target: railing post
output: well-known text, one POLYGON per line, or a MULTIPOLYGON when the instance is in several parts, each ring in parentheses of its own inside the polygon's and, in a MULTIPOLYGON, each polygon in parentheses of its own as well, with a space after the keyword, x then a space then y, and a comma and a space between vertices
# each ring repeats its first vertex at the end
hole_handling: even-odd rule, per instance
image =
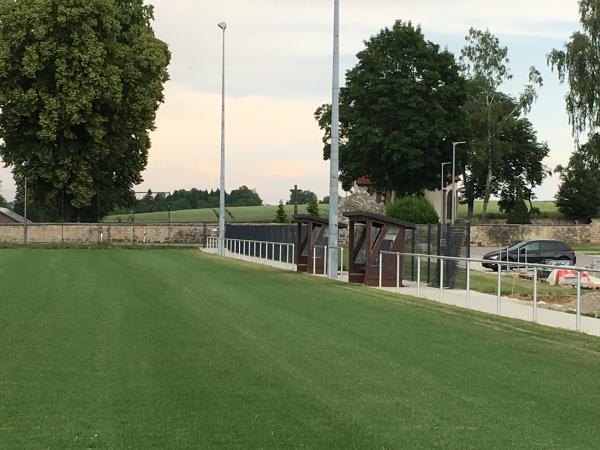
POLYGON ((396 288, 399 289, 400 287, 400 253, 396 254, 396 288))
POLYGON ((379 288, 382 288, 382 273, 383 263, 382 265, 383 254, 381 251, 379 255, 380 256, 379 261, 379 277, 378 279, 379 283, 379 288))
POLYGON ((420 297, 421 293, 421 258, 419 255, 417 258, 417 296, 420 297))
POLYGON ((283 244, 279 244, 279 261, 281 265, 283 262, 283 254, 282 250, 283 248, 283 244))
POLYGON ((467 271, 466 278, 466 306, 468 310, 470 307, 470 285, 471 265, 471 261, 467 259, 466 266, 466 273, 467 271))
POLYGON ((294 265, 295 263, 295 244, 291 244, 292 252, 291 264, 294 265))
POLYGON ((499 269, 497 273, 497 315, 501 315, 501 267, 499 267, 499 269))
POLYGON ((317 246, 313 247, 313 275, 316 275, 316 247, 317 246))
POLYGON ((443 302, 444 298, 444 260, 440 255, 439 259, 440 263, 440 302, 443 302))
POLYGON ((579 269, 577 272, 577 291, 576 314, 576 328, 579 333, 581 330, 581 272, 579 269))
POLYGON ((340 248, 340 276, 343 277, 344 269, 344 248, 342 245, 340 248))
POLYGON ((538 288, 537 284, 538 282, 538 268, 534 266, 533 277, 533 323, 537 323, 538 306, 537 304, 538 296, 537 292, 538 288))
POLYGON ((326 246, 324 246, 324 267, 323 274, 326 275, 328 274, 328 266, 327 268, 328 260, 328 247, 326 246))

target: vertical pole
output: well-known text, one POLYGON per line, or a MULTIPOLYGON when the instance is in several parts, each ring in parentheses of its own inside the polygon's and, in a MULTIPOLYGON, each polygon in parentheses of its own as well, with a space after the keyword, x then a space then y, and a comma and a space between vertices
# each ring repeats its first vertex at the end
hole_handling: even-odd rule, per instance
POLYGON ((64 248, 64 189, 62 189, 61 192, 61 244, 64 248))
POLYGON ((340 273, 341 277, 343 277, 344 271, 344 247, 340 247, 340 273))
POLYGON ((538 268, 534 266, 533 277, 533 322, 537 324, 537 315, 538 311, 537 309, 538 305, 537 304, 538 296, 537 292, 538 288, 537 284, 538 282, 538 268))
MULTIPOLYGON (((328 246, 325 246, 324 249, 324 275, 327 275, 328 261, 328 246)), ((337 265, 336 263, 335 270, 337 274, 337 265)), ((337 278, 336 276, 335 278, 337 278)))
POLYGON ((501 313, 501 270, 498 270, 497 275, 497 314, 500 315, 501 313))
POLYGON ((382 288, 382 272, 383 264, 382 260, 383 258, 383 254, 384 253, 380 252, 379 257, 379 271, 378 282, 379 288, 382 288))
POLYGON ((471 261, 467 259, 466 266, 466 305, 467 309, 470 308, 470 285, 471 265, 471 261))
POLYGON ((282 263, 283 261, 283 255, 282 248, 283 248, 282 244, 279 244, 279 262, 282 263))
POLYGON ((295 245, 293 244, 291 244, 292 252, 291 264, 295 264, 295 256, 296 258, 295 251, 295 245))
POLYGON ((439 262, 440 260, 440 265, 439 263, 440 269, 440 302, 443 302, 444 298, 444 261, 442 257, 440 257, 439 262))
POLYGON ((421 293, 421 259, 419 255, 417 258, 417 296, 420 297, 421 293))
POLYGON ((224 250, 225 228, 225 37, 226 23, 220 23, 219 26, 223 32, 222 61, 222 94, 221 117, 221 156, 220 179, 220 202, 219 225, 219 254, 223 254, 224 250))
POLYGON ((576 328, 579 333, 581 330, 581 271, 577 270, 577 290, 576 313, 576 328))
POLYGON ((316 275, 316 247, 313 247, 313 275, 316 275))
POLYGON ((337 270, 339 239, 338 221, 339 185, 339 92, 340 50, 339 45, 340 25, 339 0, 334 0, 334 32, 333 55, 332 109, 331 131, 330 174, 330 193, 329 216, 329 234, 328 245, 330 254, 329 259, 329 268, 328 272, 330 278, 337 279, 337 270))
POLYGON ((427 246, 428 244, 427 251, 428 256, 427 260, 427 283, 429 284, 431 280, 431 259, 428 255, 431 255, 432 233, 432 224, 428 224, 428 237, 427 246))
POLYGON ((28 244, 28 220, 27 216, 28 190, 28 183, 27 178, 25 178, 25 182, 24 205, 24 245, 27 246, 28 244))
POLYGON ((453 143, 452 166, 452 215, 451 222, 453 226, 455 224, 456 206, 455 201, 456 203, 456 168, 455 170, 456 164, 456 143, 453 143))
POLYGON ((396 288, 399 289, 400 287, 400 253, 396 254, 396 288))

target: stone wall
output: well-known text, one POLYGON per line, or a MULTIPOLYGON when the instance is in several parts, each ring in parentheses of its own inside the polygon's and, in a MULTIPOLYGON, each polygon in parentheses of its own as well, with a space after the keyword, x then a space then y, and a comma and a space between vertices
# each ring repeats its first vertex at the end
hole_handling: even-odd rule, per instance
POLYGON ((597 222, 587 225, 511 225, 503 224, 475 225, 471 227, 471 244, 476 246, 493 247, 498 247, 514 243, 522 240, 541 239, 559 240, 574 244, 600 243, 600 222, 597 222))
MULTIPOLYGON (((99 243, 97 242, 123 244, 154 244, 159 245, 178 244, 201 245, 207 237, 215 237, 217 225, 213 224, 135 224, 75 224, 30 224, 27 231, 29 244, 55 244, 59 243, 76 244, 99 243)), ((0 243, 11 244, 22 244, 24 240, 24 225, 10 225, 0 224, 0 243)))

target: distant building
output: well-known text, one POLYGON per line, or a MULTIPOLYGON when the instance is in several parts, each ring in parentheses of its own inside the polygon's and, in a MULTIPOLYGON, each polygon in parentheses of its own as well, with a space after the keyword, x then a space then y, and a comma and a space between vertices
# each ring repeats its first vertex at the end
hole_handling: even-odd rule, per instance
POLYGON ((25 222, 25 218, 6 208, 0 208, 0 224, 22 224, 25 222))

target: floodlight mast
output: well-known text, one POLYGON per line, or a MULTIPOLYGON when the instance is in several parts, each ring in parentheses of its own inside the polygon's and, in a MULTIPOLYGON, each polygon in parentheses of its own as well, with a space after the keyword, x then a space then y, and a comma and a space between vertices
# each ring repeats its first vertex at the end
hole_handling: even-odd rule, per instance
POLYGON ((339 183, 339 69, 339 52, 339 39, 340 29, 339 0, 334 0, 334 33, 333 56, 332 110, 331 127, 330 177, 329 221, 328 256, 328 274, 331 279, 338 279, 338 248, 339 244, 338 223, 339 183))
POLYGON ((217 25, 223 32, 222 63, 222 97, 221 120, 221 156, 220 179, 220 204, 219 221, 218 244, 218 251, 221 256, 224 256, 225 233, 225 32, 227 28, 227 24, 225 22, 221 22, 217 25))

